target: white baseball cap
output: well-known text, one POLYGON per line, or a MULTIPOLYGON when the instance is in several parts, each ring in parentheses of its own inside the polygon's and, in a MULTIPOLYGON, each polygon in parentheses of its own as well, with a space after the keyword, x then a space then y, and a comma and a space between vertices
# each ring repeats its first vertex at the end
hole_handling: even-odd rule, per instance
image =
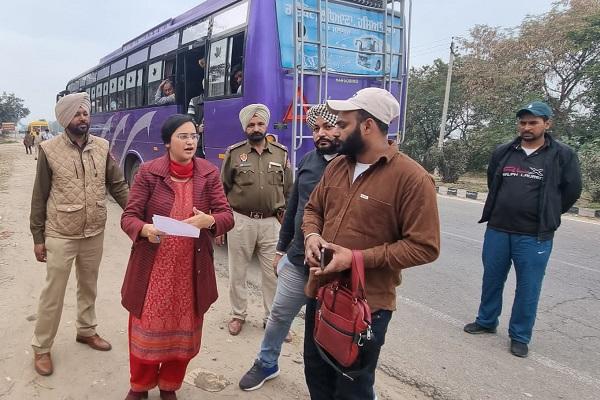
POLYGON ((341 111, 353 111, 363 109, 385 124, 389 125, 391 121, 399 116, 400 112, 400 106, 397 100, 389 91, 379 88, 372 87, 359 90, 354 96, 346 100, 328 100, 327 105, 333 112, 337 113, 341 111))

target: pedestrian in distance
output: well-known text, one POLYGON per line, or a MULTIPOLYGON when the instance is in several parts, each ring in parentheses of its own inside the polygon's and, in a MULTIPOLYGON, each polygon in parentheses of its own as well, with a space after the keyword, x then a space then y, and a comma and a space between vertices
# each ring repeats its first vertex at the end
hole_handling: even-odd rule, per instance
POLYGON ((40 149, 40 145, 42 141, 42 136, 40 131, 36 129, 32 132, 34 143, 34 159, 37 160, 39 156, 40 149))
POLYGON ((279 373, 278 360, 283 342, 292 340, 289 331, 293 320, 307 300, 303 290, 309 274, 304 262, 304 237, 301 228, 305 205, 314 188, 317 184, 330 161, 335 158, 340 146, 339 134, 335 128, 336 116, 328 110, 325 104, 313 106, 307 113, 307 123, 312 131, 315 149, 305 155, 299 164, 295 181, 289 198, 285 215, 279 235, 273 267, 278 278, 275 296, 258 356, 252 367, 240 380, 239 387, 243 390, 249 391, 261 388, 265 381, 276 377, 279 373))
POLYGON ((365 286, 366 297, 371 311, 371 339, 365 345, 357 362, 363 372, 352 381, 326 362, 321 356, 314 340, 316 306, 315 291, 310 292, 312 299, 307 302, 304 349, 305 377, 312 400, 339 399, 375 400, 374 386, 376 366, 389 322, 396 307, 396 287, 400 284, 402 269, 432 262, 438 257, 440 246, 440 230, 435 187, 432 177, 417 163, 399 151, 396 143, 388 141, 387 134, 391 122, 399 116, 400 106, 391 93, 378 87, 359 90, 350 100, 327 101, 328 108, 337 113, 337 126, 342 144, 339 156, 331 162, 311 195, 304 212, 302 229, 305 240, 305 256, 311 271, 308 287, 317 288, 340 273, 347 274, 352 264, 353 251, 360 251, 364 260, 365 286), (331 251, 332 259, 321 269, 321 248, 331 251))
POLYGON ((510 350, 513 355, 526 358, 536 317, 538 303, 547 264, 552 250, 554 233, 560 225, 561 215, 569 210, 580 196, 582 188, 580 168, 576 153, 569 147, 555 139, 548 132, 552 124, 553 111, 545 102, 535 101, 517 111, 516 117, 519 136, 512 141, 498 146, 492 154, 487 170, 488 194, 480 223, 487 222, 482 252, 483 278, 480 306, 476 320, 464 326, 464 331, 471 334, 495 333, 498 325, 501 312, 504 285, 512 263, 516 274, 516 290, 509 324, 510 350))
POLYGON ((42 134, 42 141, 49 140, 53 138, 53 134, 50 132, 48 128, 45 128, 43 133, 42 134))
POLYGON ((173 115, 166 120, 161 129, 161 137, 168 151, 164 156, 142 164, 135 178, 127 205, 121 217, 121 227, 134 242, 122 289, 122 304, 129 312, 129 330, 130 390, 125 400, 133 400, 147 397, 150 389, 158 386, 162 400, 176 400, 176 391, 181 387, 188 363, 200 350, 204 314, 217 298, 217 286, 213 261, 212 239, 216 235, 222 235, 233 227, 233 215, 225 196, 217 168, 206 160, 194 156, 199 136, 191 115, 173 115), (153 215, 168 216, 195 226, 200 230, 198 238, 166 236, 152 224, 153 215))
POLYGON ((24 137, 23 142, 24 145, 26 150, 26 154, 32 155, 32 147, 34 144, 34 138, 30 132, 27 132, 24 137))
POLYGON ((127 204, 128 188, 120 168, 109 153, 109 144, 107 140, 89 134, 90 113, 90 101, 88 93, 78 93, 65 96, 59 100, 55 107, 57 120, 66 130, 56 138, 41 143, 31 203, 30 224, 34 242, 34 251, 37 261, 46 263, 46 282, 40 297, 32 345, 34 352, 34 367, 40 375, 52 375, 53 367, 50 352, 60 323, 66 287, 72 267, 75 263, 77 282, 77 298, 76 341, 88 345, 94 350, 107 351, 111 349, 111 344, 98 335, 95 308, 98 274, 103 251, 104 230, 107 216, 106 195, 107 190, 122 208, 127 204))
MULTIPOLYGON (((247 296, 246 279, 248 266, 255 251, 259 260, 262 273, 261 285, 264 311, 263 326, 266 325, 275 293, 276 279, 272 266, 277 244, 280 226, 277 216, 283 212, 292 182, 287 150, 282 144, 269 142, 266 137, 270 116, 269 108, 262 104, 250 104, 242 109, 239 114, 241 125, 247 139, 229 147, 226 151, 221 170, 221 177, 228 200, 234 212, 235 227, 228 235, 229 289, 230 302, 232 309, 232 317, 228 324, 228 330, 231 335, 239 335, 247 315, 247 296)), ((222 243, 223 239, 219 238, 218 243, 222 243)))

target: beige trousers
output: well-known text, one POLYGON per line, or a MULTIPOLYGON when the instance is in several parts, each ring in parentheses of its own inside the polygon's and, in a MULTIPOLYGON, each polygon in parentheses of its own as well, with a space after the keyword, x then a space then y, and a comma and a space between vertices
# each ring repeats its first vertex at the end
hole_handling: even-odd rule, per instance
POLYGON ((95 334, 96 323, 95 306, 98 273, 103 251, 103 233, 93 237, 82 239, 66 239, 47 237, 45 242, 47 255, 47 270, 45 286, 40 296, 36 324, 32 341, 32 346, 35 353, 40 354, 49 352, 52 346, 60 323, 67 284, 73 263, 75 264, 77 283, 77 318, 76 322, 77 334, 83 336, 91 336, 95 334))
POLYGON ((262 272, 261 285, 265 315, 263 321, 265 323, 270 313, 276 287, 276 277, 273 270, 272 263, 274 258, 279 235, 280 225, 275 217, 260 219, 253 219, 241 214, 234 212, 235 227, 228 234, 229 284, 229 294, 233 317, 245 320, 247 313, 247 270, 253 255, 256 251, 262 272))

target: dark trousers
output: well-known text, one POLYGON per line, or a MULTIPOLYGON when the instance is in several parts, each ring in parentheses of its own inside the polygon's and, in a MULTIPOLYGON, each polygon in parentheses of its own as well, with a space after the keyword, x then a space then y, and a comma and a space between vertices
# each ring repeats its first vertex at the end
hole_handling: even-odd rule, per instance
POLYGON ((374 337, 369 343, 368 350, 362 357, 361 365, 367 367, 365 372, 360 376, 352 381, 338 373, 322 359, 316 347, 313 337, 316 304, 316 300, 312 299, 307 302, 306 313, 304 351, 305 377, 309 391, 312 400, 375 400, 374 384, 375 380, 375 372, 381 348, 385 341, 385 336, 392 312, 388 310, 381 310, 372 314, 372 332, 374 337))
POLYGON ((552 250, 553 240, 538 241, 535 236, 507 233, 487 228, 484 240, 482 258, 484 269, 481 300, 476 322, 482 326, 490 328, 496 327, 502 310, 503 289, 512 263, 515 269, 516 277, 516 288, 509 326, 509 335, 512 339, 526 344, 530 342, 536 317, 538 303, 547 264, 552 250))

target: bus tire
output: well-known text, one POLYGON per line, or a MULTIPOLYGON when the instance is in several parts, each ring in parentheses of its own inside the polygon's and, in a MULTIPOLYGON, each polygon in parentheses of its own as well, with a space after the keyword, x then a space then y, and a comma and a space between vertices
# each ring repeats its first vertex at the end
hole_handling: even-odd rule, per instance
POLYGON ((132 156, 127 159, 126 164, 126 179, 128 183, 129 187, 131 187, 133 183, 135 176, 137 173, 141 164, 141 162, 137 157, 133 156, 132 156))

